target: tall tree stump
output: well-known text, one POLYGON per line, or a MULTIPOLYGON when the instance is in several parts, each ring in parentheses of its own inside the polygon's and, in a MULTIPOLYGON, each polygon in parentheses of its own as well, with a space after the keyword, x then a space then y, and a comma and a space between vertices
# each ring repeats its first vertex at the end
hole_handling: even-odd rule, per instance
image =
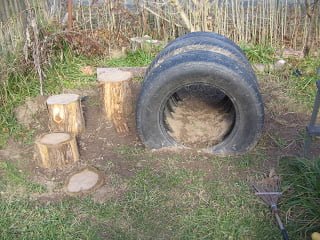
POLYGON ((75 136, 69 133, 51 133, 43 135, 35 141, 36 149, 36 153, 35 155, 39 165, 44 168, 54 169, 55 168, 61 168, 67 165, 75 162, 79 160, 79 154, 75 136))
POLYGON ((79 95, 75 94, 61 94, 59 95, 50 96, 47 100, 47 105, 49 113, 49 127, 51 131, 56 132, 68 132, 73 134, 78 135, 84 130, 85 126, 84 119, 81 107, 79 95))
POLYGON ((130 86, 130 82, 132 78, 132 73, 127 71, 123 71, 115 68, 111 69, 103 68, 97 68, 97 77, 99 82, 102 87, 102 96, 107 120, 111 121, 114 125, 118 133, 126 133, 129 131, 127 123, 126 118, 131 111, 132 107, 132 94, 130 86))

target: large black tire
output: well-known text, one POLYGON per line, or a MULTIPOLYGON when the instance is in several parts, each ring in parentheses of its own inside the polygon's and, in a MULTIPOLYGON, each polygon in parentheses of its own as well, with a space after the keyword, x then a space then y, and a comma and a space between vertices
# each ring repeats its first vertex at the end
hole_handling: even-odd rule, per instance
POLYGON ((138 134, 143 143, 150 148, 156 148, 175 146, 180 145, 169 135, 165 126, 164 117, 164 109, 169 99, 177 90, 189 85, 199 84, 211 86, 217 88, 230 98, 235 110, 235 116, 234 125, 231 131, 225 139, 217 145, 210 147, 205 150, 212 153, 226 155, 243 153, 251 149, 257 143, 263 127, 264 117, 264 112, 262 100, 257 85, 253 82, 249 73, 244 67, 239 65, 236 61, 221 54, 205 51, 191 51, 174 56, 169 58, 159 66, 153 69, 144 83, 137 103, 136 118, 138 134))
POLYGON ((240 47, 234 42, 230 39, 220 34, 213 32, 190 32, 175 39, 169 42, 166 46, 167 47, 168 47, 178 42, 180 42, 186 39, 195 37, 200 39, 204 37, 212 38, 213 39, 217 39, 222 41, 228 44, 244 54, 244 53, 240 47))
POLYGON ((257 83, 257 79, 251 66, 245 55, 236 48, 228 43, 219 39, 206 37, 190 37, 182 40, 181 41, 177 41, 164 49, 160 52, 149 66, 147 70, 146 69, 145 79, 148 79, 148 75, 151 70, 159 65, 167 59, 178 54, 185 52, 199 50, 203 50, 220 53, 226 56, 235 60, 239 65, 243 65, 246 69, 255 83, 257 83))

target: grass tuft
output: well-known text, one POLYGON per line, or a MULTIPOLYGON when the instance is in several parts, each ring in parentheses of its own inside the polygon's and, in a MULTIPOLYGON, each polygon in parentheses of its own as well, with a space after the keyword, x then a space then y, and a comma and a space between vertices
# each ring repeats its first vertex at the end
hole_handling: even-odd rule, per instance
POLYGON ((310 110, 313 105, 317 89, 315 84, 317 80, 320 80, 320 76, 317 74, 317 70, 320 66, 320 57, 310 57, 297 61, 291 60, 291 67, 290 65, 291 72, 289 72, 289 78, 290 86, 289 84, 290 95, 294 97, 298 102, 303 104, 309 107, 310 110), (301 72, 301 76, 296 74, 297 71, 301 72))
POLYGON ((26 192, 31 192, 40 193, 45 192, 45 187, 39 184, 32 182, 28 180, 28 176, 23 172, 17 169, 17 167, 12 163, 8 161, 4 161, 0 162, 0 191, 3 192, 7 191, 8 189, 12 189, 21 188, 26 192))
POLYGON ((53 204, 38 204, 25 199, 17 199, 13 198, 9 201, 0 200, 0 210, 2 216, 0 220, 0 231, 1 239, 48 239, 98 239, 96 229, 92 227, 92 221, 84 216, 82 217, 75 214, 74 209, 79 203, 78 201, 72 199, 68 201, 60 202, 53 204))
POLYGON ((143 50, 132 51, 127 54, 126 56, 118 58, 108 60, 106 63, 107 66, 112 67, 127 67, 142 66, 146 66, 150 64, 156 55, 159 50, 160 49, 154 49, 153 51, 147 52, 143 50))
POLYGON ((289 221, 292 220, 290 230, 298 233, 302 239, 309 235, 315 231, 319 231, 320 225, 320 207, 320 158, 312 160, 297 158, 283 158, 280 163, 282 168, 283 180, 283 185, 286 190, 283 201, 283 208, 287 209, 287 213, 290 218, 289 221))
POLYGON ((251 63, 260 63, 265 64, 274 63, 275 57, 275 50, 274 48, 262 45, 251 45, 244 44, 240 45, 242 49, 251 63))

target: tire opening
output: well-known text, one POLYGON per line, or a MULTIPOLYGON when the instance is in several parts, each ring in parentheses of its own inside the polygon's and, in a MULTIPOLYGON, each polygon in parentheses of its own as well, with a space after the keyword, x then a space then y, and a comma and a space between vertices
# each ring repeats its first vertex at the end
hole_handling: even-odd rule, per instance
POLYGON ((208 84, 197 83, 191 85, 183 86, 175 91, 168 99, 165 104, 163 110, 163 124, 164 128, 168 134, 177 144, 195 148, 207 148, 216 145, 224 140, 231 132, 235 123, 235 108, 229 97, 225 95, 222 91, 208 84))

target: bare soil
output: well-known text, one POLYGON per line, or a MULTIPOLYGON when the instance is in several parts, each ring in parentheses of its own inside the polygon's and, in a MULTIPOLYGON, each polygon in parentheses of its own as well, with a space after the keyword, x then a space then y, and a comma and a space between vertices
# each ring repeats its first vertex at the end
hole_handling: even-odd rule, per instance
MULTIPOLYGON (((209 161, 213 156, 197 152, 197 150, 180 149, 155 151, 145 150, 136 135, 134 111, 127 118, 130 133, 121 135, 117 133, 110 122, 106 121, 100 99, 99 89, 91 89, 89 90, 67 91, 79 93, 86 97, 82 103, 86 124, 86 130, 78 139, 80 155, 80 161, 75 164, 60 170, 47 170, 39 168, 33 159, 33 144, 23 144, 10 140, 6 149, 0 150, 0 160, 11 161, 17 165, 19 170, 28 174, 32 180, 46 186, 48 192, 34 197, 42 201, 52 201, 60 199, 64 194, 62 187, 69 175, 88 166, 92 166, 102 172, 107 178, 103 186, 92 195, 95 202, 103 202, 111 198, 119 198, 125 192, 128 180, 138 171, 147 166, 153 169, 165 169, 171 164, 175 164, 176 167, 203 171, 208 179, 214 178, 216 174, 209 161), (180 158, 178 162, 172 163, 167 161, 173 158, 180 158)), ((276 168, 280 157, 286 155, 302 155, 303 134, 311 113, 301 111, 297 105, 284 95, 280 87, 276 84, 261 78, 261 90, 265 102, 266 116, 264 133, 258 145, 251 154, 255 156, 263 155, 263 161, 259 163, 258 169, 267 171, 271 168, 276 168)), ((196 144, 199 140, 205 142, 209 139, 214 142, 222 138, 230 126, 231 116, 225 113, 219 116, 219 110, 214 108, 208 108, 205 103, 188 98, 188 101, 182 101, 170 123, 178 125, 174 136, 188 143, 196 144), (191 114, 190 103, 196 114, 191 114), (200 119, 205 120, 205 124, 199 125, 200 119), (178 119, 184 119, 179 124, 178 119), (197 139, 194 135, 202 136, 197 139)), ((35 137, 49 131, 47 124, 47 113, 44 109, 36 115, 35 137)), ((317 147, 319 140, 313 144, 311 155, 319 157, 320 149, 317 147)), ((140 83, 133 83, 132 88, 136 98, 140 88, 140 83)), ((227 165, 223 171, 227 174, 242 174, 233 171, 232 167, 227 165)), ((133 98, 133 107, 135 102, 135 98, 133 98)), ((251 170, 246 168, 246 172, 251 170)))

